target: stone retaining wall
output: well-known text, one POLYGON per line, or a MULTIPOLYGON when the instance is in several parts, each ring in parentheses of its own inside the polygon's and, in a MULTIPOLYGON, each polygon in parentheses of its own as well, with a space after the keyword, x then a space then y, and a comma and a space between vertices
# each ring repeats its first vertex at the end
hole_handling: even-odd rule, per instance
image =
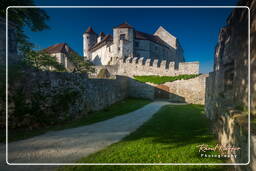
POLYGON ((163 84, 159 85, 150 83, 142 83, 133 79, 129 78, 129 86, 128 91, 129 96, 134 97, 152 99, 162 98, 156 96, 156 91, 160 90, 165 94, 167 94, 167 99, 165 96, 165 100, 168 100, 172 102, 184 102, 194 104, 204 104, 205 102, 205 85, 206 79, 209 75, 205 74, 194 78, 186 80, 179 80, 171 82, 167 82, 163 84), (167 87, 167 89, 161 88, 162 87, 167 87))
MULTIPOLYGON (((34 119, 47 119, 50 124, 51 117, 53 122, 59 120, 59 121, 69 119, 78 118, 84 115, 86 115, 91 111, 96 111, 102 109, 127 97, 128 95, 128 86, 127 79, 119 76, 114 79, 88 79, 86 74, 63 73, 58 72, 38 71, 34 71, 27 70, 22 73, 14 80, 9 80, 9 88, 8 99, 9 97, 8 114, 11 128, 20 127, 24 126, 34 119)), ((3 100, 0 104, 4 104, 3 100)), ((0 109, 4 111, 4 108, 0 109)))
POLYGON ((176 98, 179 97, 183 97, 185 102, 195 104, 204 104, 205 102, 205 95, 206 79, 208 76, 209 75, 205 74, 194 78, 186 80, 179 80, 165 83, 163 84, 169 87, 170 97, 170 101, 176 101, 176 98))
POLYGON ((206 83, 206 100, 205 109, 208 117, 214 124, 214 130, 218 137, 221 144, 226 145, 240 147, 241 150, 237 158, 233 158, 231 162, 242 163, 248 163, 248 140, 251 140, 251 163, 247 166, 235 166, 236 170, 256 170, 255 163, 256 150, 253 142, 255 142, 255 133, 251 132, 253 137, 249 137, 248 132, 248 115, 249 107, 251 111, 250 115, 255 117, 256 102, 255 97, 256 83, 255 79, 256 49, 254 45, 256 40, 256 1, 250 1, 240 0, 238 5, 243 6, 249 6, 251 13, 251 23, 250 27, 251 37, 251 56, 249 56, 251 61, 251 106, 248 107, 248 95, 249 89, 248 84, 248 66, 249 62, 248 57, 248 9, 234 9, 227 20, 227 25, 220 30, 218 42, 215 53, 214 66, 214 72, 210 73, 206 83))

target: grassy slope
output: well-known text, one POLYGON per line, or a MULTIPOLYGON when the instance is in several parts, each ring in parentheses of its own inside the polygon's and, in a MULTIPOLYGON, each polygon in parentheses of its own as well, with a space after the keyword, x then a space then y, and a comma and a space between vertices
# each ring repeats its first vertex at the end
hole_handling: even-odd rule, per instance
MULTIPOLYGON (((203 144, 215 145, 217 143, 215 139, 210 133, 209 124, 203 113, 203 106, 197 105, 173 106, 169 105, 164 107, 148 121, 136 131, 125 138, 121 141, 110 146, 105 149, 93 154, 78 161, 84 163, 200 163, 198 162, 207 163, 216 163, 223 162, 222 160, 213 158, 201 158, 196 145, 203 144)), ((67 166, 63 168, 59 170, 136 170, 206 170, 223 170, 224 166, 209 166, 204 166, 67 166)))
POLYGON ((148 82, 156 84, 162 84, 166 82, 170 82, 178 80, 183 80, 181 79, 185 80, 197 77, 198 75, 199 74, 194 74, 192 75, 187 75, 171 76, 153 76, 155 75, 149 76, 134 76, 134 79, 138 81, 143 82, 143 83, 148 82))
MULTIPOLYGON (((53 130, 58 130, 75 127, 86 125, 105 120, 120 115, 130 112, 131 112, 140 108, 149 103, 150 103, 150 100, 142 99, 129 98, 114 104, 107 108, 103 110, 91 113, 89 115, 79 119, 64 124, 48 127, 50 128, 43 128, 39 130, 9 130, 9 141, 14 141, 31 137, 42 134, 48 131, 53 130)), ((5 137, 4 134, 1 134, 1 142, 5 141, 5 137)))

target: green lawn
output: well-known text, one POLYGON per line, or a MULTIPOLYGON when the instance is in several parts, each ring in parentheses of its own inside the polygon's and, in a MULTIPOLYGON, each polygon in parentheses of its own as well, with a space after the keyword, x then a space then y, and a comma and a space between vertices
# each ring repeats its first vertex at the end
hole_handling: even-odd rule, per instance
MULTIPOLYGON (((216 145, 216 140, 210 131, 210 123, 203 113, 204 109, 202 105, 189 105, 175 106, 169 105, 164 107, 158 112, 148 121, 137 130, 125 138, 121 141, 110 146, 105 149, 81 159, 77 162, 84 163, 215 163, 226 162, 216 158, 201 158, 197 146, 201 144, 216 145)), ((207 165, 205 166, 67 166, 59 168, 59 170, 189 170, 223 170, 226 168, 222 166, 211 166, 207 165)))
POLYGON ((143 83, 148 82, 156 84, 162 84, 166 82, 170 82, 178 80, 183 80, 181 79, 185 80, 197 77, 199 75, 197 74, 193 74, 191 75, 187 75, 171 76, 158 76, 154 75, 148 76, 134 76, 134 79, 138 81, 143 82, 143 83))
MULTIPOLYGON (((38 135, 42 134, 48 131, 55 130, 59 130, 63 129, 76 127, 90 124, 108 119, 120 115, 136 110, 151 102, 150 100, 142 99, 130 98, 128 98, 124 100, 116 103, 103 110, 91 113, 88 115, 82 118, 72 121, 58 125, 52 126, 47 128, 43 128, 39 130, 26 130, 22 129, 16 130, 9 130, 8 135, 10 143, 12 141, 14 141, 24 139, 38 135)), ((5 134, 1 132, 1 142, 5 142, 5 134)), ((6 130, 1 130, 4 131, 6 130)))

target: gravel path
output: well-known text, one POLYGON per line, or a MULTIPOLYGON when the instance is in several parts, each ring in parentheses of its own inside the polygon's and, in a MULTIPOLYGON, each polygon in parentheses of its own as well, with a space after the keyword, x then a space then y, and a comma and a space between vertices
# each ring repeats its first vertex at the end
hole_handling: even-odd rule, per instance
MULTIPOLYGON (((29 139, 9 143, 9 162, 12 163, 71 163, 76 161, 83 157, 100 150, 107 146, 119 141, 124 137, 134 131, 146 121, 163 106, 171 103, 168 102, 155 101, 133 112, 123 115, 115 117, 111 119, 95 123, 90 125, 69 129, 58 131, 52 131, 39 136, 34 137, 29 139)), ((6 146, 2 144, 0 147, 1 154, 0 155, 0 160, 4 162, 5 156, 4 151, 6 146)), ((22 166, 21 166, 25 170, 29 169, 22 166)))

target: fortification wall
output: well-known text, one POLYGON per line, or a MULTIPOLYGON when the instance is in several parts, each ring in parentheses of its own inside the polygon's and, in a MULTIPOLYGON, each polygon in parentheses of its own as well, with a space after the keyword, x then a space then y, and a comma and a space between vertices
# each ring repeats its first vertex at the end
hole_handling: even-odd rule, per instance
MULTIPOLYGON (((225 146, 231 146, 240 147, 241 149, 238 153, 236 158, 231 158, 231 161, 235 163, 247 163, 249 159, 248 156, 248 139, 251 139, 251 144, 255 143, 255 130, 251 129, 251 137, 248 137, 248 103, 248 91, 249 93, 248 84, 249 84, 248 75, 248 9, 234 9, 227 20, 227 25, 220 30, 218 42, 216 47, 214 63, 214 72, 211 73, 207 79, 206 84, 206 111, 207 117, 211 119, 214 124, 214 130, 218 137, 220 143, 225 146)), ((255 87, 256 83, 255 79, 256 71, 254 66, 256 66, 255 59, 256 50, 255 46, 251 46, 251 106, 249 106, 251 110, 250 116, 256 118, 256 105, 255 87)), ((256 41, 256 15, 255 11, 256 7, 256 1, 249 1, 241 0, 238 5, 247 6, 251 9, 251 40, 251 45, 254 45, 256 41)), ((255 145, 251 145, 251 161, 248 166, 235 166, 237 170, 256 170, 256 149, 255 145)))
MULTIPOLYGON (((58 72, 52 72, 44 71, 36 72, 29 70, 27 70, 14 80, 9 80, 9 106, 8 104, 9 109, 8 114, 10 121, 10 127, 15 128, 18 120, 20 127, 25 127, 29 125, 31 121, 42 118, 47 119, 51 123, 77 118, 86 115, 91 111, 96 111, 105 108, 110 105, 127 97, 128 87, 127 79, 122 77, 117 76, 115 79, 89 79, 85 74, 81 74, 58 72), (38 113, 41 115, 37 117, 38 113)), ((0 112, 4 112, 5 108, 3 107, 5 103, 2 98, 0 101, 0 112)), ((6 118, 1 118, 1 123, 6 123, 2 119, 6 118)))
POLYGON ((135 75, 137 76, 144 75, 150 75, 169 76, 184 75, 189 74, 187 75, 194 74, 199 74, 199 62, 182 62, 178 63, 177 67, 175 67, 175 62, 169 62, 165 60, 152 59, 148 59, 141 57, 142 58, 137 57, 133 57, 133 58, 129 57, 121 61, 120 60, 118 65, 119 65, 117 73, 119 75, 123 75, 131 77, 135 75))
POLYGON ((135 80, 131 78, 128 79, 128 96, 133 97, 140 98, 152 99, 162 98, 157 96, 157 91, 162 91, 162 93, 166 95, 165 99, 170 101, 173 102, 184 102, 194 104, 204 104, 205 102, 205 97, 206 79, 208 76, 208 74, 204 74, 194 78, 186 80, 179 80, 171 82, 167 82, 159 85, 151 83, 143 83, 135 80))
POLYGON ((206 79, 208 76, 208 74, 204 74, 192 79, 186 80, 179 80, 171 82, 168 82, 163 85, 165 85, 169 87, 169 93, 170 93, 169 97, 170 101, 175 101, 176 99, 176 97, 183 97, 185 102, 195 104, 205 104, 205 97, 206 79))
POLYGON ((129 78, 128 81, 128 93, 129 97, 140 98, 151 99, 151 100, 155 99, 155 87, 152 85, 144 83, 142 83, 138 81, 134 80, 131 78, 129 78))

